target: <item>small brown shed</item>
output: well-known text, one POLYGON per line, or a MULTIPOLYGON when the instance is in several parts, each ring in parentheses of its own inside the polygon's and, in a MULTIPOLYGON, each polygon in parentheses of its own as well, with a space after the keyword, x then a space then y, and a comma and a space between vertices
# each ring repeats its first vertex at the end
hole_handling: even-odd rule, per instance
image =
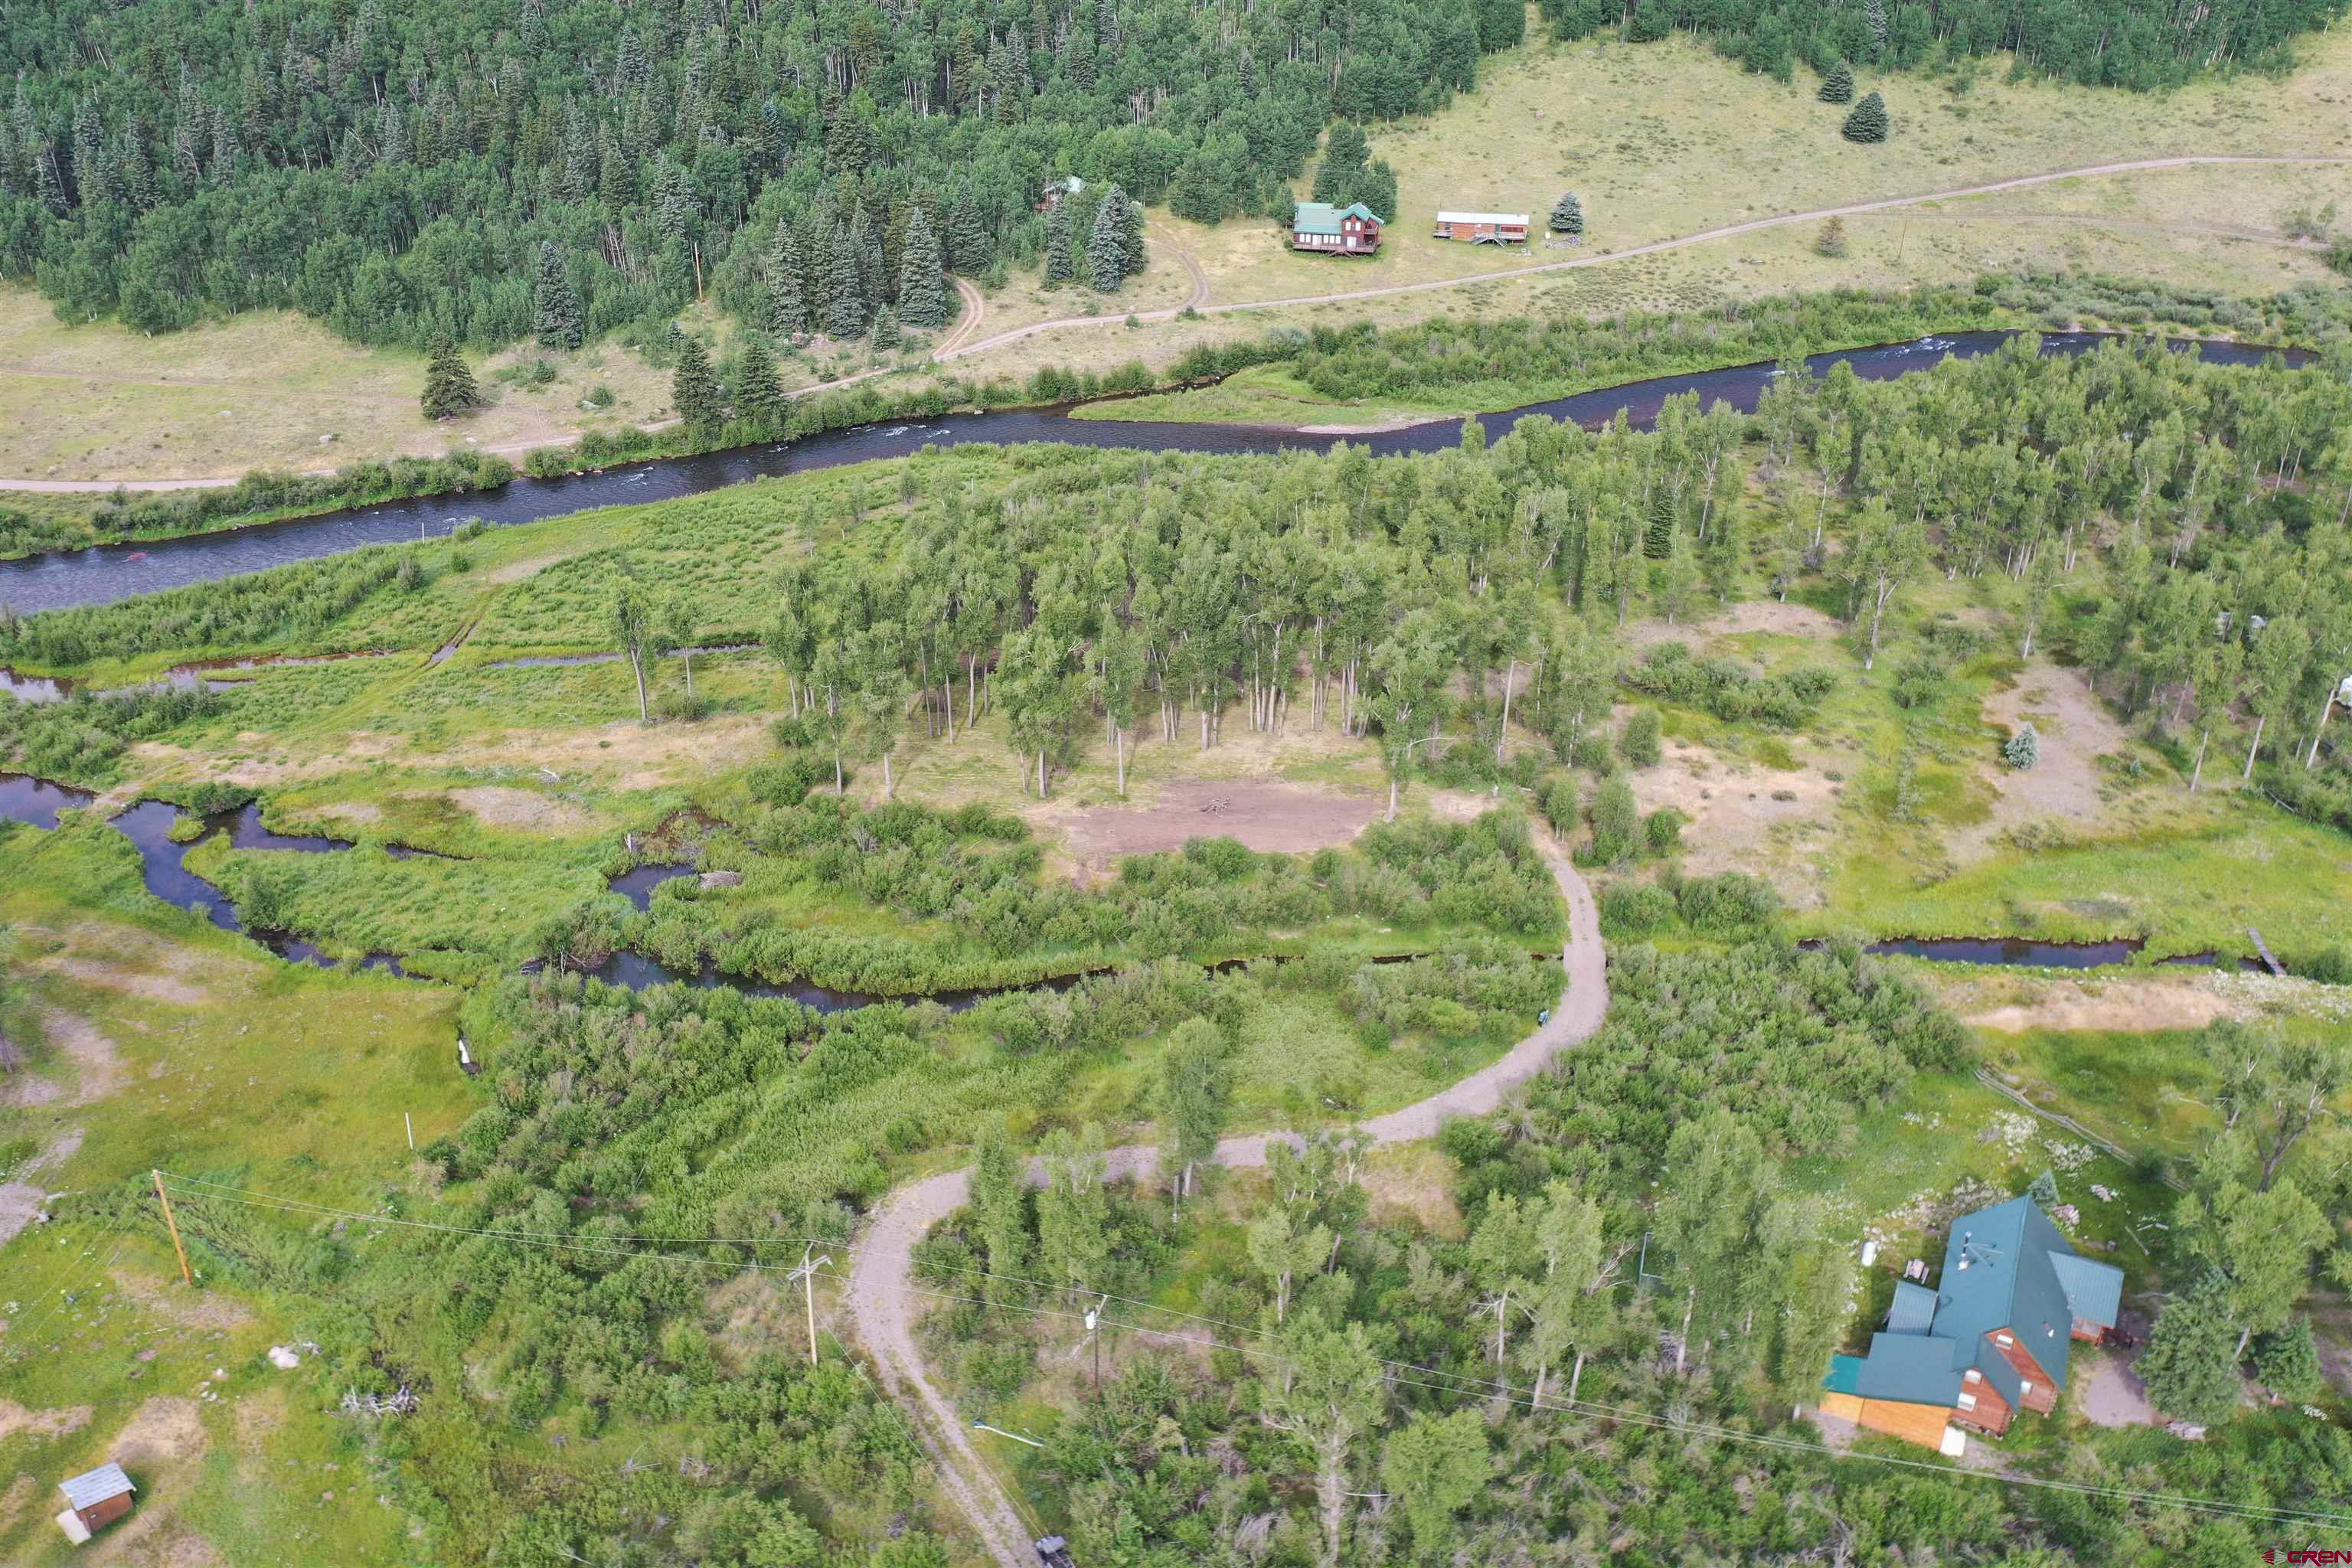
POLYGON ((78 1545, 89 1541, 94 1532, 130 1512, 135 1488, 118 1463, 110 1462, 58 1484, 69 1505, 55 1520, 70 1542, 78 1545))

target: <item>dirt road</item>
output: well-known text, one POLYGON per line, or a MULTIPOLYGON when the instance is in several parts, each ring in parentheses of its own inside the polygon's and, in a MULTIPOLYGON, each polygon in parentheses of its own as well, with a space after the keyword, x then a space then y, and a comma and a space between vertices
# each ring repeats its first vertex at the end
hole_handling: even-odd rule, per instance
MULTIPOLYGON (((1763 217, 1612 251, 1463 277, 1288 298, 1191 306, 1203 315, 1320 304, 1432 291, 1607 264, 1796 224, 1822 221, 1832 216, 1858 216, 1936 202, 1997 194, 2069 180, 2206 165, 2337 165, 2352 163, 2352 157, 2298 155, 2267 157, 2230 155, 2184 155, 2078 167, 1974 185, 1763 217)), ((960 344, 940 359, 979 353, 1053 330, 1122 324, 1126 317, 1104 316, 1055 319, 960 344)), ((1183 307, 1135 313, 1133 320, 1147 321, 1174 318, 1183 307)), ((1985 221, 2000 221, 1999 215, 1986 215, 1985 221)))
MULTIPOLYGON (((1010 1498, 974 1450, 967 1424, 925 1373, 915 1338, 916 1299, 912 1277, 911 1250, 932 1227, 967 1202, 969 1170, 959 1170, 905 1185, 887 1196, 861 1241, 849 1279, 848 1305, 856 1336, 873 1358, 887 1385, 910 1408, 946 1486, 1000 1568, 1036 1568, 1029 1532, 1010 1498)), ((1484 1114, 1499 1107, 1507 1090, 1533 1077, 1558 1053, 1591 1037, 1602 1021, 1607 1003, 1604 953, 1591 889, 1567 860, 1555 857, 1551 867, 1570 910, 1570 933, 1562 956, 1567 988, 1550 1017, 1499 1060, 1427 1100, 1361 1124, 1378 1144, 1433 1137, 1450 1117, 1484 1114)), ((1263 1167, 1271 1139, 1298 1142, 1295 1134, 1262 1133, 1223 1140, 1217 1146, 1216 1163, 1229 1168, 1263 1167)), ((1138 1145, 1109 1151, 1105 1160, 1112 1177, 1150 1177, 1160 1163, 1157 1147, 1138 1145)), ((1032 1166, 1032 1181, 1042 1179, 1042 1169, 1032 1166)))
MULTIPOLYGON (((1272 300, 1208 304, 1209 280, 1189 251, 1170 242, 1194 281, 1187 305, 1121 315, 1079 316, 1047 320, 983 338, 973 336, 985 316, 977 289, 961 279, 954 280, 966 306, 964 316, 932 356, 940 363, 1052 331, 1174 319, 1187 309, 1204 315, 1322 304, 1468 287, 1515 278, 1603 265, 1790 225, 1881 213, 1929 203, 2002 193, 2069 180, 2206 165, 2331 166, 2352 163, 2352 157, 2313 155, 2183 155, 2077 167, 1976 185, 1769 216, 1612 251, 1471 276, 1272 300)), ((224 479, 165 479, 125 482, 108 479, 55 480, 0 477, 0 489, 45 493, 105 493, 119 488, 140 493, 221 487, 236 481, 224 479)), ((889 372, 877 368, 791 393, 796 397, 836 390, 889 372)), ((2103 221, 2092 218, 1988 215, 1976 221, 2103 221)), ((576 438, 575 433, 532 445, 564 445, 576 438)), ((492 448, 505 454, 531 449, 525 445, 492 448)), ((2251 229, 2232 237, 2264 238, 2251 229)))

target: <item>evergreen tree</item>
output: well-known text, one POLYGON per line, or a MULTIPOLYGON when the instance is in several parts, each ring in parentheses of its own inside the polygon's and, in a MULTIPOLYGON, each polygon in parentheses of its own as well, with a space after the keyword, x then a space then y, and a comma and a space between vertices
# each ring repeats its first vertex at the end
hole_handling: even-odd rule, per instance
POLYGON ((1844 104, 1852 101, 1854 90, 1854 81, 1851 67, 1842 59, 1834 63, 1823 80, 1818 95, 1821 101, 1832 104, 1844 104))
POLYGON ((1847 140, 1860 143, 1876 143, 1885 142, 1890 127, 1888 114, 1880 93, 1874 89, 1857 103, 1843 123, 1843 133, 1847 140))
POLYGON ((2030 771, 2037 764, 2039 758, 2038 732, 2031 722, 2027 722, 2003 745, 2003 757, 2011 766, 2020 771, 2030 771))
POLYGON ((780 220, 766 263, 764 282, 767 293, 764 324, 770 333, 782 340, 810 331, 811 320, 804 288, 805 268, 791 220, 780 220))
POLYGON ((1312 199, 1342 206, 1356 199, 1356 188, 1365 171, 1370 151, 1362 130, 1351 121, 1343 120, 1334 123, 1328 138, 1324 158, 1318 170, 1312 191, 1312 199))
POLYGON ((552 240, 542 241, 537 257, 533 286, 534 332, 538 342, 543 349, 577 349, 585 338, 582 305, 567 277, 562 254, 552 240))
POLYGON ((766 433, 779 430, 785 400, 780 383, 776 363, 764 340, 755 334, 748 337, 738 370, 734 405, 739 416, 766 433))
POLYGON ((1664 560, 1670 554, 1678 529, 1677 507, 1673 493, 1666 486, 1659 484, 1653 490, 1643 543, 1643 553, 1652 560, 1664 560))
POLYGON ((1580 197, 1574 192, 1562 193, 1549 214, 1549 226, 1552 232, 1575 239, 1580 239, 1585 231, 1585 217, 1580 197))
POLYGON ((481 406, 483 402, 475 379, 454 342, 445 337, 437 340, 434 345, 420 401, 424 417, 434 421, 467 413, 481 406))
POLYGON ((1142 273, 1148 260, 1144 227, 1144 216, 1142 205, 1129 198, 1119 185, 1113 184, 1108 199, 1117 205, 1119 215, 1123 275, 1131 276, 1142 273))
POLYGON ((896 348, 901 342, 899 318, 892 306, 883 305, 876 314, 873 330, 873 344, 877 349, 896 348))
POLYGON ((1070 202, 1066 200, 1055 205, 1048 219, 1048 246, 1045 271, 1045 281, 1050 286, 1070 281, 1076 277, 1073 253, 1073 220, 1070 202))
POLYGON ((1360 202, 1385 221, 1392 220, 1397 215, 1398 189, 1395 173, 1386 160, 1375 160, 1358 184, 1354 200, 1360 202))
POLYGON ((950 269, 968 278, 986 271, 992 259, 992 245, 968 184, 960 188, 947 219, 947 260, 950 269))
POLYGON ((2236 1414, 2241 1391, 2233 1351, 2235 1338, 2218 1281, 2207 1280, 2171 1299, 2160 1312, 2149 1336, 2148 1347, 2136 1366, 2155 1407, 2168 1416, 2207 1424, 2221 1424, 2236 1414))
POLYGON ((1097 291, 1115 291, 1128 274, 1124 250, 1125 221, 1121 209, 1125 205, 1122 195, 1115 185, 1097 211, 1089 239, 1087 256, 1090 283, 1097 291))
POLYGON ((1826 258, 1842 258, 1848 253, 1848 241, 1844 226, 1841 217, 1833 216, 1826 219, 1817 235, 1814 248, 1818 254, 1826 258))
POLYGON ((2317 1398, 2325 1388, 2324 1376, 2309 1320, 2299 1315, 2282 1330, 2263 1336, 2254 1342, 2254 1360, 2257 1375, 2275 1399, 2300 1404, 2317 1398))
POLYGON ((691 434, 707 435, 723 424, 723 410, 719 384, 707 352, 698 339, 688 333, 681 338, 678 361, 673 378, 673 408, 691 434))
POLYGON ((909 216, 903 242, 898 299, 898 316, 908 325, 922 328, 938 327, 948 319, 940 244, 926 214, 917 205, 909 216))
POLYGON ((868 306, 861 287, 856 243, 847 224, 835 223, 824 266, 825 302, 823 328, 829 336, 845 341, 864 334, 868 321, 868 306))

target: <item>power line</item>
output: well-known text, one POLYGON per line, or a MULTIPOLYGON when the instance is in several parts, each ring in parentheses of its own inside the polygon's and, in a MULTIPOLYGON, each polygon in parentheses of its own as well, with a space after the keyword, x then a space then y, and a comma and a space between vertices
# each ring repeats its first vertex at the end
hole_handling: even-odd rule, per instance
MULTIPOLYGON (((2343 1528, 2352 1516, 1991 1471, 1969 1470, 1897 1456, 1836 1451, 1804 1441, 1666 1416, 1658 1413, 1592 1400, 1538 1399, 1504 1380, 1476 1379, 1375 1356, 1392 1383, 1456 1396, 1498 1397, 1534 1413, 1583 1414, 1679 1434, 1747 1444, 1825 1460, 1862 1461, 1925 1472, 1949 1479, 1964 1477, 2267 1523, 2313 1523, 2343 1528)), ((477 1236, 555 1250, 706 1268, 749 1269, 790 1276, 789 1266, 578 1244, 568 1238, 401 1220, 227 1188, 222 1184, 202 1182, 215 1192, 196 1194, 263 1207, 457 1235, 477 1236)), ((1286 1365, 1298 1364, 1279 1352, 1122 1321, 1114 1321, 1139 1336, 1200 1347, 1220 1348, 1286 1365)), ((1048 1307, 1003 1302, 909 1284, 899 1288, 906 1294, 945 1302, 992 1307, 1036 1317, 1083 1323, 1083 1313, 1048 1307)), ((699 1238, 669 1245, 760 1245, 751 1238, 699 1238)), ((960 1271, 1027 1286, 1040 1283, 969 1268, 960 1271)), ((1141 1303, 1148 1310, 1185 1317, 1196 1316, 1141 1303)), ((1266 1331, 1243 1329, 1263 1338, 1266 1331)))

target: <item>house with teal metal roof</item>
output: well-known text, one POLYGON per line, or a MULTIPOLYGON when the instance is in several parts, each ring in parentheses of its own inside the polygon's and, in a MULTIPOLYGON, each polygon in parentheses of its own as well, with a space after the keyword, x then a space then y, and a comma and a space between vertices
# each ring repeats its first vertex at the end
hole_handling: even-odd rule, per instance
POLYGON ((1385 220, 1360 202, 1340 208, 1326 203, 1303 202, 1297 204, 1292 226, 1293 249, 1340 255, 1370 255, 1378 250, 1385 220))
POLYGON ((1962 1426, 1996 1436, 2005 1431, 2020 1409, 2047 1414, 2067 1382, 2072 1342, 2096 1342, 2117 1321, 2122 1285, 2119 1268, 2080 1256, 2031 1199, 2020 1197, 1954 1220, 1941 1272, 1934 1287, 1906 1279, 1898 1283, 1888 1318, 1864 1356, 1835 1356, 1824 1383, 1823 1411, 1954 1454, 1963 1447, 1962 1426))

